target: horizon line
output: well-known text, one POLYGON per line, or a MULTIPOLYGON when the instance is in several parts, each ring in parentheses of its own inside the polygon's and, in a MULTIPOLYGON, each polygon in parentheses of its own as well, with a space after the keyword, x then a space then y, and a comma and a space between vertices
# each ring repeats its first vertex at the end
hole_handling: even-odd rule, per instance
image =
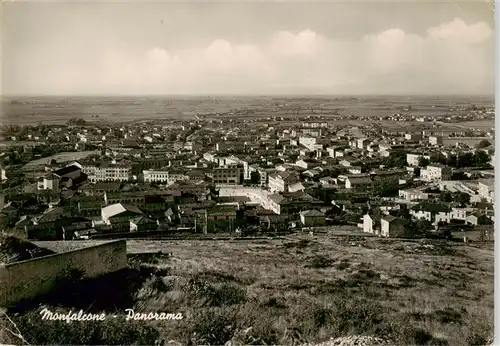
POLYGON ((368 96, 371 97, 491 97, 495 98, 495 93, 488 94, 484 93, 437 93, 433 94, 417 93, 382 93, 378 94, 374 93, 275 93, 277 94, 269 93, 265 94, 253 93, 209 93, 163 94, 103 94, 95 94, 84 93, 80 94, 0 94, 0 98, 15 98, 58 97, 364 97, 368 96))

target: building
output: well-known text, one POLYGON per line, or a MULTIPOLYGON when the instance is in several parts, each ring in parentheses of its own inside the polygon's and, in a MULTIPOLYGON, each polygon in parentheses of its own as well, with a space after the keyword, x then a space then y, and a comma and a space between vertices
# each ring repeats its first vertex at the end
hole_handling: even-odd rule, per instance
POLYGON ((105 205, 111 205, 121 203, 128 205, 139 206, 145 205, 146 193, 142 191, 133 192, 106 192, 104 195, 104 201, 105 205))
POLYGON ((363 225, 362 223, 363 232, 374 234, 379 234, 379 223, 373 216, 369 214, 365 214, 363 217, 363 225))
POLYGON ((403 237, 405 233, 405 229, 401 219, 395 217, 391 215, 388 215, 381 218, 381 228, 380 235, 384 237, 403 237))
POLYGON ((84 173, 88 174, 88 179, 92 182, 96 182, 103 181, 107 182, 116 181, 128 181, 132 176, 132 169, 124 165, 118 164, 102 163, 96 166, 84 166, 84 173))
POLYGON ((0 182, 3 182, 7 180, 6 171, 3 167, 0 166, 0 182))
POLYGON ((406 133, 405 136, 405 140, 407 141, 414 142, 418 142, 423 139, 423 135, 419 133, 406 133))
POLYGON ((38 182, 38 190, 50 190, 55 192, 59 192, 59 186, 60 180, 61 180, 59 176, 53 173, 49 173, 44 176, 44 177, 39 179, 38 182))
POLYGON ((228 165, 214 168, 212 171, 212 179, 213 183, 217 184, 238 185, 243 184, 243 166, 239 164, 230 164, 228 165))
POLYGON ((107 225, 112 226, 114 230, 121 231, 130 231, 130 222, 131 220, 143 215, 142 211, 136 207, 119 203, 111 205, 102 208, 101 213, 102 221, 107 225))
POLYGON ((317 139, 313 137, 299 137, 299 144, 303 145, 305 147, 309 150, 314 151, 316 148, 317 139))
POLYGON ((300 181, 295 173, 293 173, 284 171, 280 171, 270 175, 269 178, 268 187, 271 192, 289 192, 289 186, 295 184, 300 181))
POLYGON ((466 221, 466 223, 472 225, 476 226, 481 225, 492 225, 493 221, 491 217, 479 211, 477 211, 467 216, 466 221))
POLYGON ((205 223, 207 232, 215 232, 234 231, 240 224, 237 217, 237 206, 233 205, 218 205, 211 208, 205 210, 205 223))
POLYGON ((326 222, 325 214, 317 210, 312 209, 314 210, 308 210, 300 212, 300 220, 304 228, 305 227, 320 227, 325 226, 326 222))
POLYGON ((189 175, 183 172, 168 171, 160 170, 143 170, 143 176, 144 182, 172 184, 180 180, 189 180, 189 175))
POLYGON ((420 160, 422 158, 429 160, 430 160, 430 156, 428 155, 424 155, 416 153, 407 153, 407 155, 406 160, 409 166, 419 166, 420 160))
POLYGON ((429 144, 434 146, 443 145, 443 141, 442 137, 436 136, 430 136, 429 139, 429 144))
POLYGON ((266 209, 270 210, 279 215, 288 214, 295 214, 305 210, 316 208, 323 204, 322 202, 314 198, 310 195, 302 191, 291 193, 276 193, 268 195, 262 198, 260 202, 262 207, 266 209))
POLYGON ((366 149, 370 142, 370 140, 366 138, 362 138, 358 139, 356 144, 358 149, 366 149))
POLYGON ((478 190, 479 196, 483 199, 485 199, 487 203, 492 203, 494 199, 494 179, 490 179, 488 180, 484 180, 479 182, 478 186, 478 190))
POLYGON ((158 224, 154 221, 144 216, 138 216, 138 217, 130 219, 130 231, 133 232, 137 232, 152 231, 157 229, 158 228, 158 224))
POLYGON ((47 174, 42 178, 38 179, 38 184, 37 186, 38 190, 50 190, 55 192, 59 192, 62 187, 70 188, 80 184, 86 180, 87 176, 83 174, 81 168, 77 164, 72 164, 72 165, 56 170, 47 174))
POLYGON ((144 182, 156 182, 167 183, 169 180, 169 173, 168 171, 156 170, 144 170, 143 172, 143 176, 144 182))
POLYGON ((417 219, 421 219, 426 220, 434 224, 441 222, 449 223, 451 219, 451 210, 447 206, 437 203, 422 203, 412 207, 410 210, 410 215, 417 219))
POLYGON ((429 194, 417 189, 407 189, 403 190, 399 190, 399 197, 403 199, 408 201, 421 200, 426 200, 429 198, 429 194))
POLYGON ((370 176, 368 175, 362 174, 358 174, 360 175, 348 175, 346 179, 345 180, 345 188, 347 189, 360 188, 367 189, 372 187, 373 186, 373 182, 370 176))
POLYGON ((440 165, 430 165, 426 167, 427 168, 421 170, 420 174, 421 180, 428 182, 432 182, 444 180, 449 180, 451 176, 451 168, 440 165))

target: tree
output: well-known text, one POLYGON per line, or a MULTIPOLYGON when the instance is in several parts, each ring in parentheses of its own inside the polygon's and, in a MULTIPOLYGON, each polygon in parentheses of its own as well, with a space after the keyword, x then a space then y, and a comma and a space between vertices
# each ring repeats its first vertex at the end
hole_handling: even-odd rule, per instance
POLYGON ((413 223, 415 234, 419 235, 423 235, 432 229, 432 224, 428 220, 422 219, 420 219, 413 223))
POLYGON ((393 197, 397 195, 399 190, 399 177, 390 177, 388 178, 383 178, 375 179, 374 184, 374 188, 373 192, 375 196, 386 197, 393 197))
POLYGON ((474 154, 473 154, 469 152, 468 153, 460 154, 457 159, 456 167, 460 168, 467 167, 472 167, 474 164, 474 154))
POLYGON ((260 174, 256 171, 252 171, 250 175, 250 179, 252 184, 260 184, 260 180, 261 180, 260 174))
POLYGON ((385 161, 385 165, 388 167, 396 167, 401 168, 406 166, 406 155, 407 155, 406 151, 402 150, 394 150, 396 151, 392 151, 385 161))
POLYGON ((73 118, 69 120, 67 124, 71 126, 84 126, 86 125, 86 121, 84 119, 78 118, 73 118))
POLYGON ((457 192, 453 193, 453 201, 455 201, 459 203, 459 204, 463 206, 469 203, 470 201, 470 195, 466 193, 462 192, 457 192))
POLYGON ((425 167, 429 165, 430 162, 431 161, 423 156, 422 155, 419 159, 419 167, 425 167))
POLYGON ((446 164, 447 162, 447 161, 446 157, 442 154, 438 152, 435 152, 430 155, 430 162, 433 163, 437 163, 446 164))
POLYGON ((472 157, 471 161, 472 161, 475 167, 483 167, 489 165, 490 160, 491 160, 490 156, 485 152, 482 150, 478 150, 472 157))
POLYGON ((445 202, 452 202, 453 200, 453 196, 451 192, 449 191, 444 191, 440 193, 438 198, 439 198, 440 201, 445 202))
POLYGON ((477 145, 476 147, 479 148, 483 148, 491 146, 491 143, 487 140, 481 140, 477 145))

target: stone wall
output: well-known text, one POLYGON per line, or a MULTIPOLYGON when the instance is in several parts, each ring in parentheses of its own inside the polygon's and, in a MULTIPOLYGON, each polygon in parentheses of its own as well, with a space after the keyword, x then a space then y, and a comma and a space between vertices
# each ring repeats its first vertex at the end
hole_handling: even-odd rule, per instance
POLYGON ((114 241, 38 258, 14 263, 0 266, 0 306, 6 307, 25 299, 30 299, 50 291, 58 280, 66 275, 69 271, 73 270, 80 271, 84 278, 93 278, 125 268, 127 267, 126 246, 126 240, 114 241))

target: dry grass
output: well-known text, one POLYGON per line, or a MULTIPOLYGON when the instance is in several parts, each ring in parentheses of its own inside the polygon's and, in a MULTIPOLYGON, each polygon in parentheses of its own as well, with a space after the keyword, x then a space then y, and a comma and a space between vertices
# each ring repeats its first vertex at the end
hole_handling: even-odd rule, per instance
MULTIPOLYGON (((119 344, 125 336, 133 338, 127 342, 151 343, 159 339, 166 341, 175 340, 183 344, 223 344, 229 340, 242 344, 299 344, 307 342, 319 342, 335 337, 353 334, 372 335, 388 339, 399 345, 485 345, 493 331, 493 247, 489 245, 479 247, 447 244, 436 242, 425 244, 414 242, 373 238, 347 238, 319 235, 314 238, 294 236, 286 240, 236 241, 191 241, 158 243, 156 251, 172 252, 174 256, 148 257, 133 255, 131 265, 149 273, 132 293, 135 311, 183 312, 185 320, 141 323, 143 330, 140 334, 127 333, 128 328, 137 328, 137 323, 124 322, 87 332, 92 338, 106 344, 119 344), (116 337, 110 331, 118 328, 116 337)), ((57 339, 49 339, 43 331, 52 327, 43 322, 27 323, 27 316, 33 312, 15 315, 26 339, 33 343, 56 343, 57 339)))

